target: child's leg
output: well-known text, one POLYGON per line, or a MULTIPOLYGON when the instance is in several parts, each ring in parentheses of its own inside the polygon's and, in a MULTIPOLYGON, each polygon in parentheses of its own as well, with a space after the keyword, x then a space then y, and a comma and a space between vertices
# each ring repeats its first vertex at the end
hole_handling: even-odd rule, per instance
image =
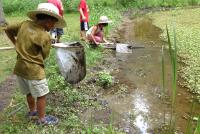
POLYGON ((61 35, 58 35, 57 37, 57 41, 55 42, 60 43, 60 41, 61 35))
POLYGON ((32 96, 33 95, 29 94, 27 96, 27 100, 30 111, 31 112, 35 112, 36 111, 36 107, 35 100, 32 96))
POLYGON ((96 42, 102 43, 100 42, 102 42, 102 38, 99 36, 94 36, 96 42))
POLYGON ((64 34, 64 30, 61 28, 56 28, 57 30, 57 43, 60 43, 60 39, 63 34, 64 34))
POLYGON ((45 118, 45 110, 46 104, 46 100, 45 96, 40 96, 42 97, 38 97, 37 100, 37 108, 39 119, 41 120, 45 118))
POLYGON ((80 31, 81 40, 86 40, 86 31, 80 31))
POLYGON ((31 92, 32 96, 35 98, 37 98, 37 104, 36 102, 38 115, 39 118, 36 123, 36 124, 41 125, 39 124, 53 125, 58 123, 58 119, 56 117, 48 115, 45 115, 46 101, 46 95, 47 95, 49 91, 47 81, 46 79, 41 79, 43 80, 30 80, 31 92))
POLYGON ((39 119, 43 119, 45 117, 45 113, 46 99, 45 97, 49 92, 47 81, 46 79, 41 79, 43 80, 30 80, 30 87, 32 88, 30 88, 32 96, 35 98, 37 98, 37 103, 36 101, 38 115, 39 117, 39 119))
POLYGON ((36 106, 34 97, 32 96, 30 91, 29 88, 30 90, 29 84, 29 80, 22 78, 24 77, 17 76, 17 80, 19 84, 20 89, 22 93, 22 94, 26 95, 26 97, 29 108, 30 111, 28 112, 35 112, 36 110, 36 106))
POLYGON ((85 40, 86 41, 87 40, 86 36, 86 32, 89 28, 88 22, 81 22, 80 27, 81 31, 80 32, 81 40, 85 40))

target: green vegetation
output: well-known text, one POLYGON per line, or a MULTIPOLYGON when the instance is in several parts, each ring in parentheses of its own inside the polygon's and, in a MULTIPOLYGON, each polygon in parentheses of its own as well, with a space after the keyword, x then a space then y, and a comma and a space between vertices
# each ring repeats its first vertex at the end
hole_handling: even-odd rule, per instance
POLYGON ((175 104, 176 100, 177 86, 177 52, 176 35, 175 28, 173 25, 173 43, 172 43, 169 33, 168 28, 166 28, 167 30, 167 34, 169 49, 170 56, 171 60, 172 70, 173 77, 171 78, 173 78, 172 82, 173 84, 172 91, 173 89, 172 94, 172 109, 174 109, 175 104))
MULTIPOLYGON (((100 0, 102 1, 96 0, 87 0, 88 4, 91 5, 92 8, 100 6, 113 8, 114 7, 119 9, 122 8, 126 7, 127 8, 141 8, 158 7, 171 7, 180 6, 195 5, 200 4, 200 0, 100 0)), ((77 7, 79 0, 64 0, 64 4, 67 10, 72 11, 77 11, 77 7)))
MULTIPOLYGON (((24 117, 27 111, 26 106, 24 102, 25 98, 20 94, 18 88, 13 98, 12 102, 4 112, 0 114, 0 133, 53 133, 80 133, 93 134, 104 133, 108 134, 115 133, 121 133, 110 124, 107 126, 100 124, 93 126, 93 124, 89 125, 82 123, 79 114, 85 109, 89 107, 97 107, 100 105, 84 96, 88 95, 86 90, 75 88, 65 82, 63 77, 59 73, 55 58, 55 51, 53 48, 51 54, 46 63, 46 72, 49 86, 51 93, 48 97, 48 101, 47 114, 51 114, 56 116, 61 120, 58 126, 47 126, 43 127, 35 125, 24 117), (19 112, 9 115, 17 106, 22 106, 19 112)), ((198 52, 199 47, 198 43, 200 40, 198 36, 199 30, 198 30, 200 18, 199 16, 200 10, 198 9, 189 9, 185 11, 181 10, 169 11, 160 13, 149 14, 155 20, 156 25, 164 29, 166 24, 170 24, 172 20, 176 20, 177 38, 177 49, 179 57, 184 64, 184 68, 180 69, 181 77, 186 81, 185 85, 193 91, 200 93, 200 85, 198 84, 200 81, 199 61, 198 57, 200 56, 198 52)), ((114 23, 108 26, 109 31, 118 25, 121 19, 121 12, 131 7, 142 8, 161 6, 171 7, 172 6, 180 6, 200 4, 200 0, 137 0, 139 1, 131 0, 87 0, 90 7, 90 14, 91 18, 90 25, 96 24, 101 15, 107 15, 114 23)), ((24 15, 28 10, 35 9, 39 2, 44 2, 44 0, 4 0, 3 3, 8 23, 16 23, 16 21, 21 21, 28 18, 24 15), (20 15, 22 17, 12 17, 20 15)), ((77 12, 77 8, 79 0, 63 0, 66 14, 64 16, 67 22, 67 26, 64 30, 65 34, 62 39, 64 41, 72 41, 76 40, 79 41, 79 15, 77 12)), ((0 53, 1 61, 3 65, 0 69, 1 76, 0 77, 0 81, 4 80, 6 76, 10 74, 16 58, 13 50, 9 52, 0 53)), ((100 48, 95 49, 88 47, 88 44, 83 43, 85 46, 87 67, 93 67, 103 58, 102 49, 100 48)), ((98 83, 108 86, 113 82, 113 78, 108 72, 99 72, 99 76, 98 83)), ((0 45, 5 46, 12 43, 5 39, 5 35, 1 34, 0 36, 0 40, 7 43, 0 45)), ((176 77, 173 78, 174 89, 176 84, 175 82, 176 77)), ((170 33, 170 38, 176 40, 174 36, 170 33)), ((196 130, 197 134, 199 130, 199 122, 196 130)), ((167 33, 162 37, 167 39, 167 33)), ((122 91, 126 91, 126 88, 122 88, 122 91)), ((173 100, 175 100, 175 96, 173 94, 173 100)), ((93 72, 88 72, 89 75, 93 72)), ((175 88, 173 92, 176 93, 175 88)), ((172 66, 176 69, 176 66, 172 66)), ((176 75, 175 71, 173 75, 176 75)))
POLYGON ((17 58, 14 58, 16 54, 16 52, 12 50, 7 50, 5 51, 1 51, 0 54, 0 58, 1 56, 0 64, 3 66, 0 66, 0 74, 1 74, 0 78, 0 82, 4 81, 7 76, 9 76, 12 71, 14 67, 15 59, 17 58))
MULTIPOLYGON (((98 7, 110 8, 115 9, 121 9, 125 7, 128 8, 140 8, 159 7, 170 7, 179 6, 196 5, 200 4, 200 0, 87 0, 88 5, 89 3, 90 9, 96 9, 98 7)), ((35 1, 29 0, 3 0, 4 12, 7 14, 14 14, 16 15, 20 13, 26 13, 26 11, 34 9, 37 7, 38 3, 42 2, 46 2, 48 0, 33 0, 35 1)), ((62 0, 65 10, 66 13, 73 12, 77 12, 78 9, 77 9, 79 2, 79 0, 62 0)), ((92 13, 93 10, 91 10, 92 13)))
POLYGON ((135 1, 135 4, 138 5, 136 6, 141 8, 154 7, 173 7, 182 6, 195 5, 200 4, 200 0, 137 0, 139 1, 135 1))
MULTIPOLYGON (((85 109, 89 107, 95 107, 100 105, 92 101, 87 98, 88 95, 86 90, 78 90, 65 82, 64 78, 59 74, 58 67, 56 63, 55 55, 55 51, 53 48, 50 55, 45 64, 46 66, 46 74, 51 94, 50 92, 47 99, 48 105, 47 110, 47 114, 56 115, 60 120, 59 125, 55 126, 49 126, 43 127, 34 125, 34 122, 30 122, 24 115, 26 114, 27 110, 24 96, 20 93, 18 89, 13 97, 12 104, 8 106, 3 113, 0 114, 0 133, 53 133, 97 133, 121 133, 111 124, 107 126, 100 124, 96 125, 93 127, 82 123, 79 116, 81 110, 85 109), (6 113, 12 113, 13 110, 14 112, 17 105, 22 109, 11 115, 6 113)), ((79 15, 77 12, 73 12, 64 16, 67 22, 67 27, 64 29, 65 33, 62 39, 64 41, 79 41, 79 15)), ((38 1, 34 1, 33 5, 29 7, 25 8, 20 8, 27 1, 22 1, 23 3, 20 1, 17 3, 19 7, 11 13, 9 9, 6 9, 8 5, 6 5, 8 1, 4 1, 4 9, 8 16, 12 16, 7 18, 8 23, 15 23, 26 19, 24 10, 28 10, 36 7, 38 1), (19 19, 15 17, 18 13, 19 10, 21 16, 19 19)), ((102 49, 101 47, 94 49, 87 46, 89 45, 82 42, 85 46, 86 57, 87 67, 92 67, 96 64, 103 58, 102 49)), ((114 10, 109 9, 108 11, 104 10, 103 11, 104 7, 101 7, 93 12, 91 18, 92 22, 97 22, 100 16, 105 14, 109 16, 112 20, 114 22, 116 21, 119 22, 120 16, 120 11, 114 10)), ((5 76, 10 74, 16 59, 15 55, 12 54, 16 52, 12 51, 10 52, 14 52, 8 56, 14 59, 9 63, 13 65, 8 67, 11 69, 3 76, 1 76, 3 81, 4 78, 5 80, 5 76)), ((10 43, 5 35, 1 35, 0 38, 4 39, 8 42, 5 46, 10 43)), ((119 23, 113 23, 114 25, 109 26, 109 30, 117 24, 119 23)), ((9 64, 4 62, 3 66, 6 68, 9 64)), ((1 70, 5 73, 5 68, 1 70)), ((5 55, 9 52, 6 50, 5 55)), ((89 71, 87 75, 91 75, 89 71)), ((15 6, 14 2, 12 6, 15 6)), ((13 0, 10 4, 12 5, 13 0)))
MULTIPOLYGON (((199 16, 200 12, 200 8, 195 8, 197 9, 193 9, 179 10, 180 9, 169 11, 165 11, 157 13, 152 13, 148 15, 153 19, 154 24, 161 28, 165 31, 165 30, 165 26, 170 24, 175 21, 177 40, 177 52, 179 65, 181 66, 178 71, 180 76, 184 81, 185 82, 181 85, 184 86, 188 88, 192 91, 200 94, 200 84, 199 86, 200 80, 200 71, 199 62, 200 64, 199 55, 200 57, 199 48, 200 50, 199 45, 200 39, 198 35, 200 31, 199 27, 200 23, 199 24, 200 18, 199 16)), ((162 38, 166 40, 167 40, 167 36, 166 32, 163 32, 162 38)), ((173 36, 171 33, 170 36, 173 40, 173 36)))
MULTIPOLYGON (((0 82, 4 81, 7 76, 10 75, 13 69, 15 64, 12 63, 15 63, 16 57, 16 53, 13 48, 13 50, 10 50, 0 51, 0 58, 1 56, 0 64, 1 62, 0 71, 0 82)), ((0 38, 1 44, 0 42, 0 47, 12 47, 13 45, 8 39, 4 32, 0 31, 0 38)), ((11 23, 15 23, 25 19, 22 17, 7 17, 7 21, 11 23)))
POLYGON ((165 65, 164 52, 164 46, 162 46, 161 57, 161 65, 162 79, 162 96, 164 100, 165 90, 166 87, 165 86, 166 81, 165 83, 165 65))
MULTIPOLYGON (((175 129, 174 128, 176 120, 176 117, 174 119, 175 114, 174 112, 176 105, 177 87, 177 46, 176 42, 177 42, 176 38, 176 34, 174 24, 173 27, 173 42, 171 39, 169 31, 167 25, 166 28, 167 34, 168 50, 170 57, 171 64, 172 68, 172 94, 169 96, 173 96, 171 98, 171 109, 170 118, 169 131, 167 128, 168 133, 172 134, 173 133, 175 129)), ((165 70, 164 53, 164 46, 162 46, 161 57, 162 76, 162 99, 164 103, 165 101, 165 81, 165 70)), ((164 118, 164 123, 165 123, 165 119, 164 118)), ((165 125, 167 124, 163 124, 165 125)))
MULTIPOLYGON (((171 32, 174 34, 170 34, 169 31, 168 27, 166 27, 166 35, 162 35, 162 36, 168 43, 168 47, 171 61, 172 67, 173 76, 172 85, 172 99, 171 116, 169 130, 170 133, 173 133, 174 129, 174 126, 176 126, 176 115, 174 112, 174 111, 176 104, 176 99, 177 93, 176 95, 177 90, 176 85, 177 87, 177 51, 178 49, 176 48, 181 46, 177 46, 177 42, 179 42, 179 41, 176 37, 176 32, 174 20, 173 19, 171 32), (173 42, 172 40, 173 38, 173 42)), ((185 133, 187 134, 191 134, 194 132, 192 123, 194 118, 195 102, 196 104, 195 98, 192 103, 190 114, 190 118, 188 120, 186 131, 185 133)), ((162 70, 163 86, 163 90, 165 86, 165 79, 164 74, 165 76, 164 69, 164 60, 163 53, 164 55, 163 48, 162 49, 162 70)), ((195 80, 194 87, 196 88, 193 88, 198 90, 197 85, 197 74, 194 74, 194 82, 195 80)), ((197 122, 197 126, 195 131, 198 132, 199 122, 197 122)), ((181 33, 178 34, 181 36, 181 33)), ((182 39, 184 38, 180 38, 178 39, 182 39)), ((179 62, 181 58, 182 57, 180 57, 179 62)), ((152 14, 149 16, 151 16, 152 14)), ((187 41, 186 43, 188 43, 187 41)), ((197 73, 196 71, 195 73, 197 73)))
POLYGON ((105 71, 102 71, 98 73, 98 79, 97 80, 98 84, 104 87, 108 87, 111 86, 114 80, 113 76, 111 76, 109 72, 105 71))
POLYGON ((200 132, 200 117, 199 115, 196 128, 194 134, 199 134, 200 132))

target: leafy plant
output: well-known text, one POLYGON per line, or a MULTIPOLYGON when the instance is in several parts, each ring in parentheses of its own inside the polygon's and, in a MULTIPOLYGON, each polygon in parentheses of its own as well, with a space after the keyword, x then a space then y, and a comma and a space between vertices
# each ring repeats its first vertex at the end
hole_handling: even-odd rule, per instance
POLYGON ((104 87, 108 87, 111 86, 114 80, 113 76, 111 76, 109 72, 103 71, 101 72, 99 72, 98 75, 97 83, 102 86, 104 87))

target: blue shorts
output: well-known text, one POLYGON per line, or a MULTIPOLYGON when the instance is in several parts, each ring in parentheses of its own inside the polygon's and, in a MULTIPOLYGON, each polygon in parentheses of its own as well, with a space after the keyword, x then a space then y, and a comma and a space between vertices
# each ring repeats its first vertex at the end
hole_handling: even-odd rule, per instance
POLYGON ((81 22, 80 25, 81 31, 85 31, 89 30, 89 26, 88 22, 81 22))

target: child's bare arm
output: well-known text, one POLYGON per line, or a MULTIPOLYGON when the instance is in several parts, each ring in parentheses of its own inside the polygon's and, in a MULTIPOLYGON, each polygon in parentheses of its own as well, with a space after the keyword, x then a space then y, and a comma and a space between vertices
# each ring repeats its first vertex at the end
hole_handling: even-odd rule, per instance
POLYGON ((16 38, 14 37, 17 37, 13 34, 12 30, 8 29, 5 29, 5 32, 8 37, 15 46, 16 44, 16 38))
POLYGON ((16 24, 10 25, 9 24, 5 30, 5 32, 8 37, 15 46, 16 44, 16 39, 18 32, 19 28, 20 28, 22 23, 18 23, 16 24))
POLYGON ((82 7, 81 9, 80 7, 79 11, 81 15, 83 20, 87 19, 86 18, 83 13, 82 7))
POLYGON ((93 40, 95 44, 99 44, 100 43, 96 41, 94 37, 95 33, 97 29, 97 25, 96 27, 95 25, 91 33, 92 40, 93 40))

